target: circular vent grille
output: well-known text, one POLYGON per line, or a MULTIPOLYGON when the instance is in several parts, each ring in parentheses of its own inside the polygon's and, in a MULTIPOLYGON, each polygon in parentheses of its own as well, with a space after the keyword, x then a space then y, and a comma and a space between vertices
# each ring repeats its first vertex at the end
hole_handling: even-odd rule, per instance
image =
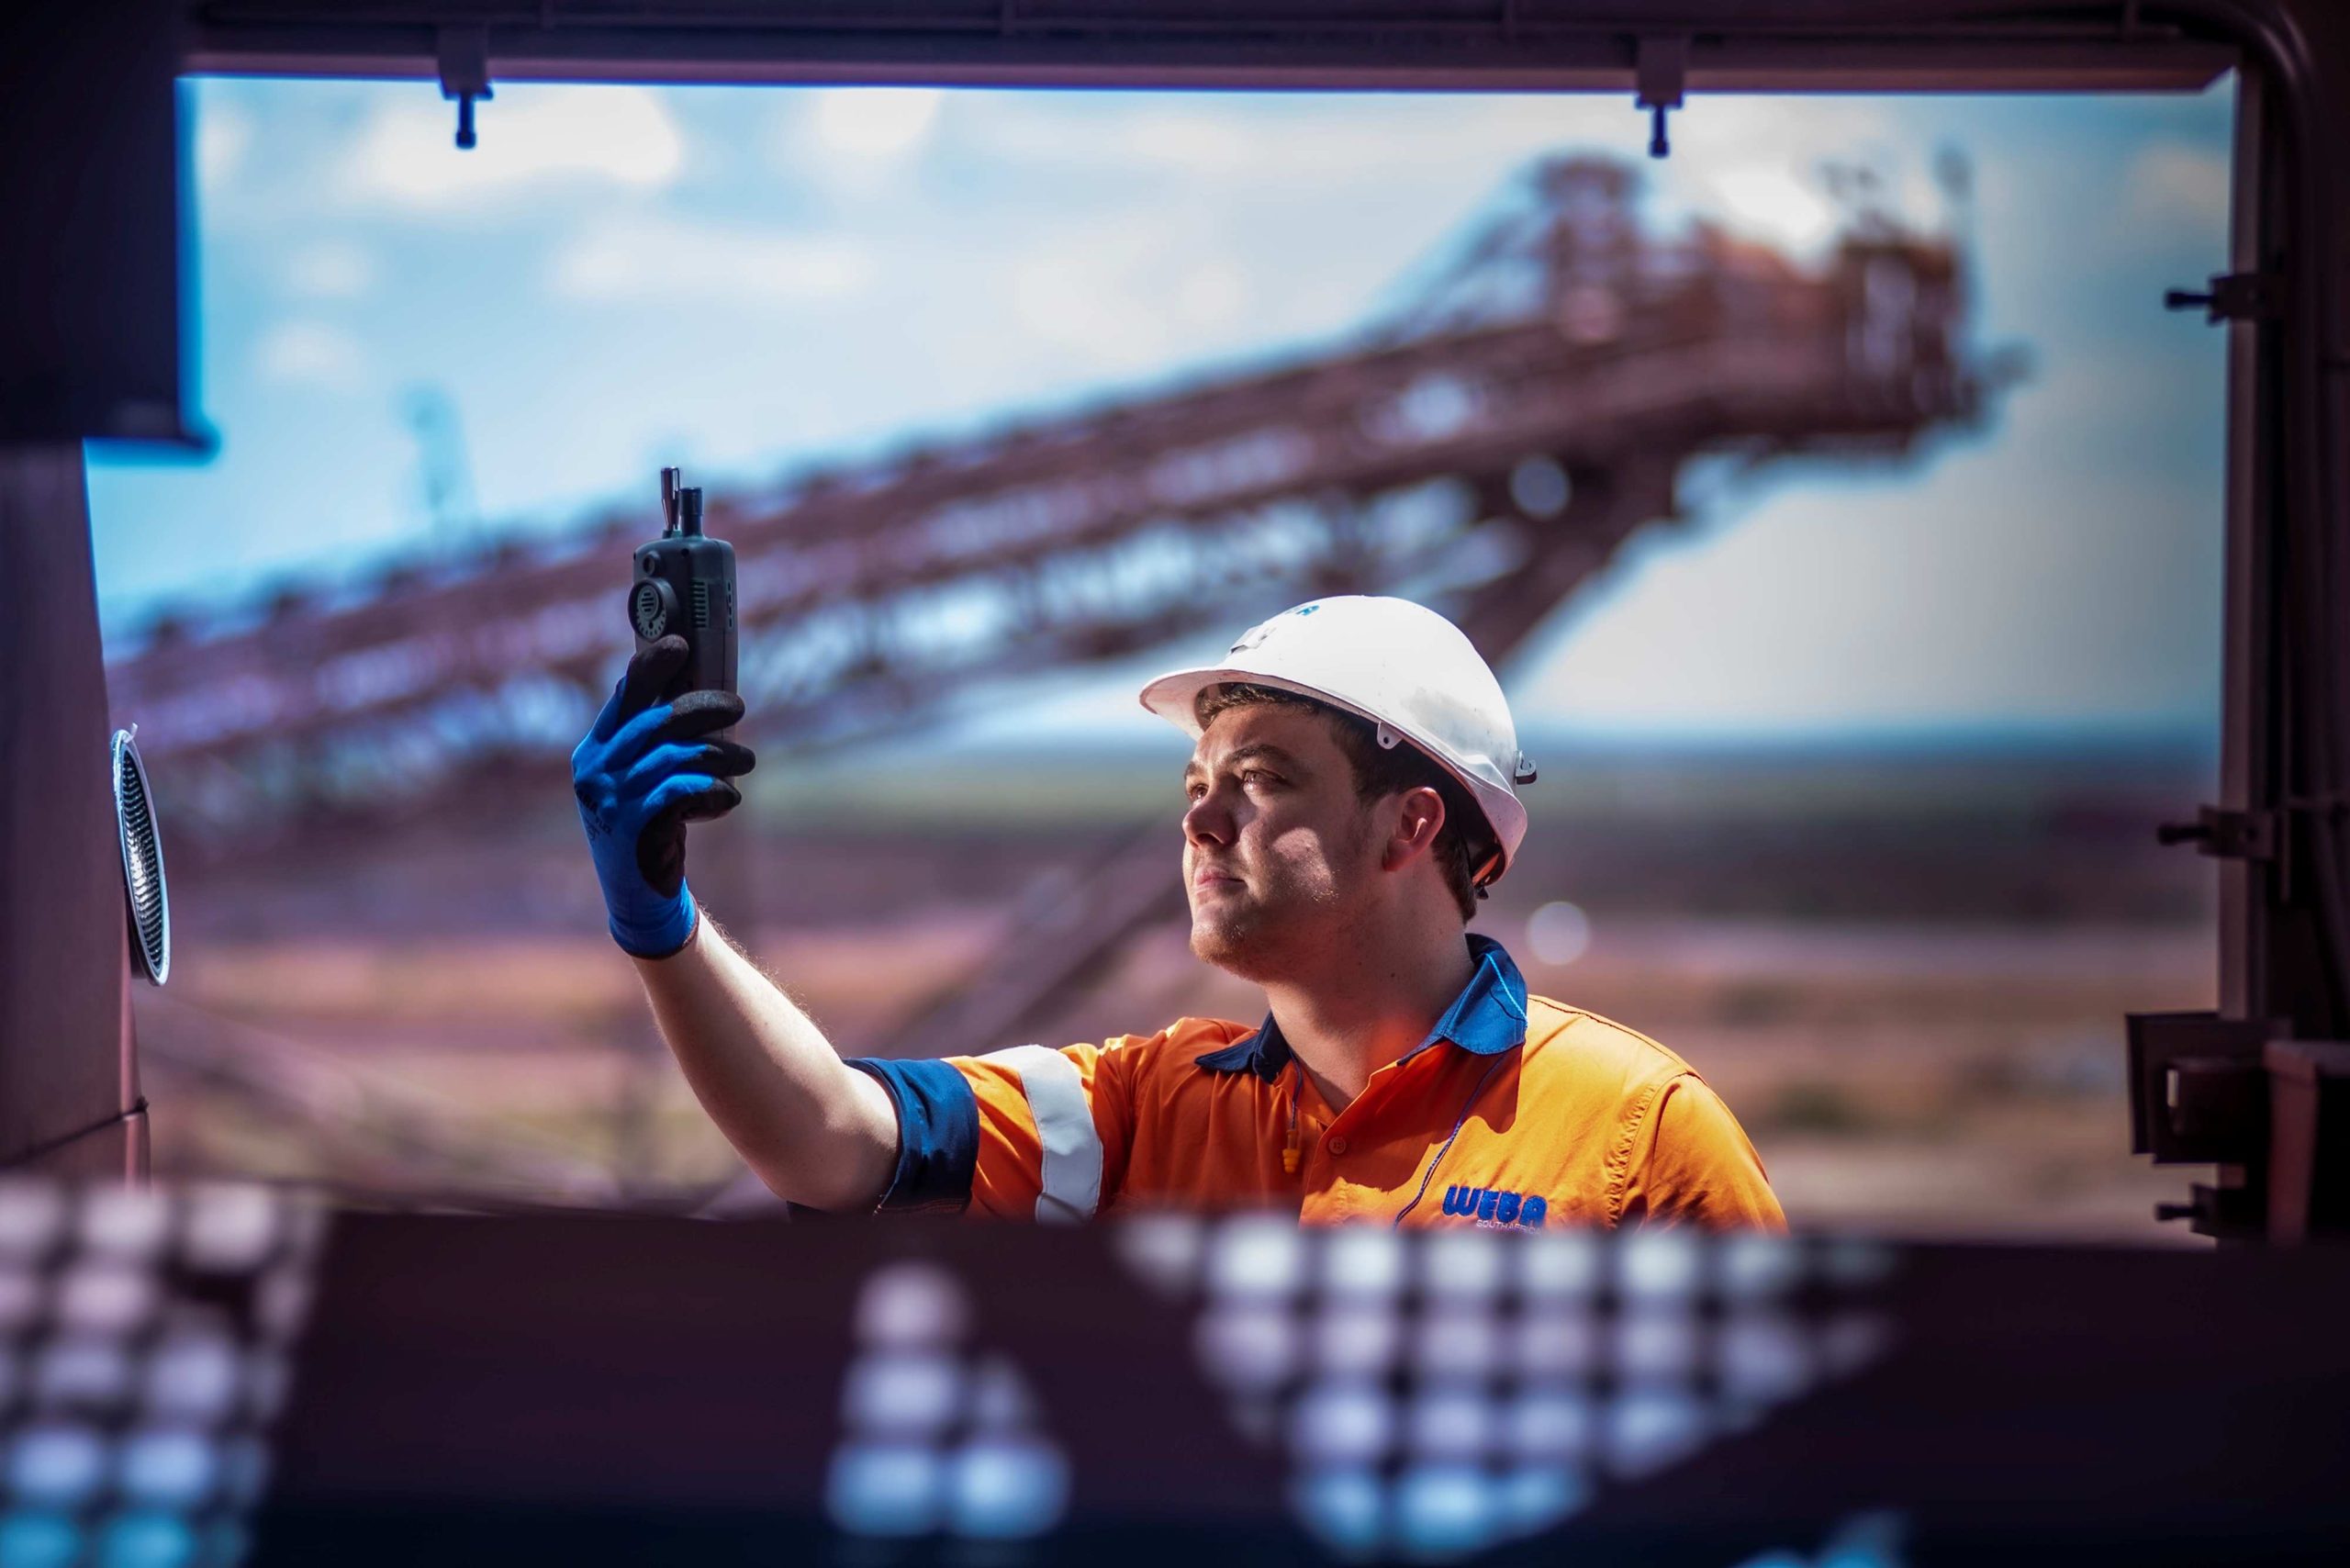
POLYGON ((632 600, 632 616, 634 628, 639 635, 647 641, 658 640, 666 629, 667 617, 662 583, 655 580, 643 580, 635 587, 632 600))
POLYGON ((158 985, 164 983, 170 963, 170 925, 163 860, 147 776, 134 743, 135 731, 117 732, 112 740, 113 785, 125 880, 132 952, 146 979, 158 985))

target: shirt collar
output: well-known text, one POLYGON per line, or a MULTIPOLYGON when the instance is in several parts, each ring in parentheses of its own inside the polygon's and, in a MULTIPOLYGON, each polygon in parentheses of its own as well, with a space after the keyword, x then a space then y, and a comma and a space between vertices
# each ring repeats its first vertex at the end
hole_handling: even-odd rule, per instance
MULTIPOLYGON (((1527 991, 1521 973, 1505 949, 1492 938, 1471 933, 1466 939, 1476 968, 1472 979, 1437 1023, 1427 1040, 1407 1057, 1444 1040, 1477 1056, 1491 1056, 1523 1047, 1527 1033, 1527 991)), ((1194 1058, 1196 1065, 1219 1072, 1248 1071, 1271 1083, 1289 1064, 1292 1052, 1270 1013, 1258 1030, 1225 1047, 1194 1058)))

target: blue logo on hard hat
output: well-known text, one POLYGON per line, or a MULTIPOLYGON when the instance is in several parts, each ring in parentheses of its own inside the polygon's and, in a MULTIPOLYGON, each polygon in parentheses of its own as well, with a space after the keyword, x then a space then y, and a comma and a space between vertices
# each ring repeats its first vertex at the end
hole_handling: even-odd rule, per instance
POLYGON ((1305 616, 1315 612, 1322 606, 1318 601, 1293 608, 1262 622, 1251 629, 1231 646, 1228 653, 1236 655, 1251 650, 1266 641, 1280 621, 1293 616, 1305 616))

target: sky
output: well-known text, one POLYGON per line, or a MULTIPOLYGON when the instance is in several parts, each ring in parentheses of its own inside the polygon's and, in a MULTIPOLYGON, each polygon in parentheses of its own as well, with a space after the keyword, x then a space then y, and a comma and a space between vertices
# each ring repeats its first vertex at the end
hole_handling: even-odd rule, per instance
MULTIPOLYGON (((90 491, 102 614, 117 636, 162 603, 242 598, 278 582, 330 580, 389 553, 580 525, 620 506, 652 514, 655 469, 678 461, 710 486, 760 483, 794 464, 1326 343, 1401 301, 1408 280, 1530 160, 1563 151, 1610 152, 1642 165, 1651 223, 1668 230, 1698 216, 1815 257, 1834 234, 1828 165, 1868 167, 1906 218, 1965 232, 1976 263, 1977 340, 2023 350, 2031 369, 1976 431, 1949 433, 1898 467, 1785 466, 1726 491, 1684 522, 1643 533, 1503 672, 1522 725, 1641 740, 1762 741, 1996 732, 2210 739, 2218 714, 2223 361, 2221 331, 2159 308, 2162 291, 2224 269, 2231 83, 2194 96, 1697 98, 1673 118, 1671 159, 1646 161, 1647 117, 1614 97, 688 88, 498 84, 469 153, 453 148, 453 110, 430 84, 199 79, 183 84, 193 177, 194 407, 219 441, 201 460, 94 444, 90 491), (422 399, 453 418, 477 521, 434 524, 415 428, 422 399), (1956 210, 1930 176, 1944 148, 1971 161, 1974 199, 1956 210)), ((1113 670, 1030 684, 973 731, 1110 738, 1155 724, 1132 706, 1136 672, 1217 654, 1239 627, 1113 670)))

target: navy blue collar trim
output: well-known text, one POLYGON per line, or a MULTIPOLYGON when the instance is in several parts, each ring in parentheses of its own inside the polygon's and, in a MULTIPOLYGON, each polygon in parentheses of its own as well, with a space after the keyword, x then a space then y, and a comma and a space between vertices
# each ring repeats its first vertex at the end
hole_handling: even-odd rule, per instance
POLYGON ((1292 1053, 1270 1014, 1259 1029, 1227 1047, 1194 1058, 1195 1064, 1211 1070, 1228 1073, 1251 1070, 1266 1082, 1273 1082, 1290 1061, 1292 1053))
MULTIPOLYGON (((1441 1017, 1419 1050, 1445 1040, 1477 1056, 1491 1056, 1523 1047, 1527 1033, 1527 991, 1522 974, 1503 947, 1491 938, 1471 933, 1466 939, 1477 967, 1471 980, 1441 1017)), ((1229 1046, 1194 1058, 1197 1066, 1219 1072, 1251 1071, 1267 1083, 1277 1080, 1293 1054, 1270 1014, 1258 1030, 1229 1046)))

